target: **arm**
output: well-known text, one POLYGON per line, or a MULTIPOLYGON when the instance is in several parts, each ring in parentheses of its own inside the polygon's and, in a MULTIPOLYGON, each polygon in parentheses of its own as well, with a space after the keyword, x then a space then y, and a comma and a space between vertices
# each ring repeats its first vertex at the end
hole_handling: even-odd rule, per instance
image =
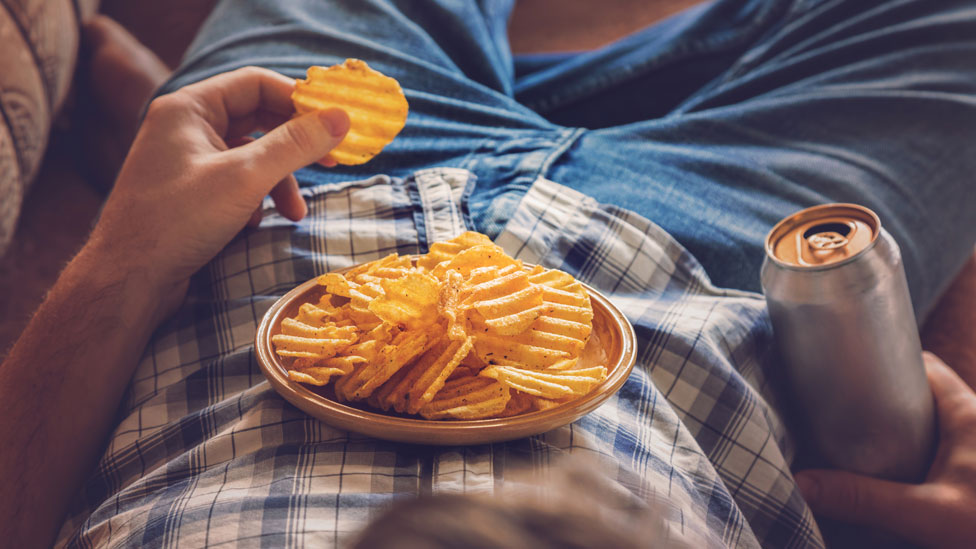
POLYGON ((976 252, 970 257, 945 293, 925 323, 922 332, 923 348, 931 351, 946 361, 970 387, 976 388, 976 252))
POLYGON ((935 397, 939 422, 939 447, 926 480, 920 484, 903 484, 840 471, 813 470, 797 473, 796 478, 802 493, 815 512, 824 516, 890 531, 925 547, 972 547, 976 538, 976 393, 959 376, 934 355, 925 352, 925 362, 930 383, 935 397))
POLYGON ((324 157, 342 138, 350 125, 344 112, 333 110, 294 118, 289 98, 294 81, 266 70, 244 69, 206 80, 154 101, 88 242, 71 261, 0 368, 0 479, 0 540, 12 547, 50 546, 70 502, 102 452, 121 398, 151 332, 184 298, 190 276, 214 256, 246 223, 255 221, 255 210, 269 192, 283 215, 296 220, 306 214, 292 171, 324 157), (240 138, 259 128, 269 132, 253 142, 240 138), (227 143, 244 142, 239 148, 228 148, 227 143))

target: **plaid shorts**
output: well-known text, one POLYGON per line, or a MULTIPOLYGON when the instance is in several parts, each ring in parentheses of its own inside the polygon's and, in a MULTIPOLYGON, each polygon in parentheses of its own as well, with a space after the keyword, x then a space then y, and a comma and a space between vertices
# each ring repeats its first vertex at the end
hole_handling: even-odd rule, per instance
POLYGON ((658 511, 669 539, 695 547, 823 547, 821 535, 789 472, 794 449, 767 378, 770 327, 761 295, 714 288, 698 262, 657 225, 625 209, 600 204, 580 193, 541 178, 532 185, 495 242, 516 258, 566 271, 605 293, 630 319, 638 337, 638 356, 634 371, 621 390, 604 405, 573 424, 536 436, 511 442, 461 447, 428 447, 382 441, 338 430, 307 416, 277 395, 261 375, 252 346, 257 325, 265 311, 290 288, 322 273, 388 255, 425 252, 430 242, 448 239, 471 226, 462 200, 474 177, 467 170, 427 169, 405 179, 381 177, 304 189, 310 215, 298 224, 276 215, 269 201, 261 228, 245 230, 193 280, 184 307, 154 334, 134 375, 103 458, 78 495, 57 545, 79 547, 307 546, 338 546, 396 500, 428 493, 493 493, 524 463, 542 475, 559 455, 585 455, 597 460, 609 471, 608 479, 658 511))

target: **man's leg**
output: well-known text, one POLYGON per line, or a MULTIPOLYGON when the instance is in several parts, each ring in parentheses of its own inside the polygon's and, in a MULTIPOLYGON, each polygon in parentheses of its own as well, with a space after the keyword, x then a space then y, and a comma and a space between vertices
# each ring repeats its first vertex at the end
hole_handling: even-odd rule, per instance
POLYGON ((976 157, 968 153, 976 136, 976 72, 968 61, 976 54, 976 15, 966 2, 929 2, 914 0, 885 3, 835 0, 791 7, 728 71, 664 117, 585 133, 550 169, 546 176, 605 201, 636 210, 668 230, 698 258, 718 285, 757 290, 765 234, 776 221, 803 207, 826 202, 856 202, 873 208, 901 247, 917 312, 921 321, 970 254, 976 235, 976 195, 969 180, 976 169, 976 157))

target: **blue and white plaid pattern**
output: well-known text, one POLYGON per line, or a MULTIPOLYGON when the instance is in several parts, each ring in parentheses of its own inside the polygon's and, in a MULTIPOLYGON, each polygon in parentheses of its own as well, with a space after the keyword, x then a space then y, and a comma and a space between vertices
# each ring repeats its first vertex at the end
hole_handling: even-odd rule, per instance
POLYGON ((461 197, 472 176, 464 170, 435 168, 401 181, 383 177, 305 190, 310 216, 296 225, 269 211, 260 229, 245 231, 193 280, 186 304, 152 339, 134 377, 106 453, 78 499, 59 537, 61 547, 146 546, 150 547, 339 545, 396 499, 428 493, 463 492, 491 493, 502 485, 514 464, 525 463, 544 471, 553 457, 569 454, 590 455, 609 467, 618 482, 660 512, 669 536, 690 546, 771 547, 822 547, 822 538, 788 471, 793 449, 761 367, 770 332, 761 296, 713 288, 698 263, 658 226, 628 211, 597 203, 588 197, 544 179, 537 180, 496 242, 519 259, 565 270, 606 293, 630 318, 639 339, 637 366, 619 394, 574 424, 541 435, 507 443, 462 447, 428 447, 385 442, 338 430, 311 418, 279 398, 260 374, 252 348, 257 322, 276 299, 292 287, 323 272, 397 253, 422 253, 430 242, 451 237, 466 229, 461 197))

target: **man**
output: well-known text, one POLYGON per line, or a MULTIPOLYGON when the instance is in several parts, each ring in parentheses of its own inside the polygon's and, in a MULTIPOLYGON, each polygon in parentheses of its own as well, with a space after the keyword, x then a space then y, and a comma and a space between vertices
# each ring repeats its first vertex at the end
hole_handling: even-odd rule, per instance
MULTIPOLYGON (((662 506, 670 538, 735 546, 817 546, 823 542, 789 470, 795 448, 767 379, 769 334, 757 281, 763 235, 775 221, 804 205, 847 200, 872 206, 902 246, 916 309, 922 318, 973 248, 972 196, 963 185, 974 161, 965 152, 976 117, 970 96, 976 86, 964 63, 976 22, 964 3, 746 2, 707 3, 601 51, 513 66, 503 35, 510 3, 361 3, 325 5, 220 3, 180 69, 149 110, 91 239, 69 266, 0 370, 3 424, 4 535, 16 545, 49 542, 68 511, 59 539, 69 544, 336 543, 399 495, 488 489, 505 478, 505 463, 523 456, 543 465, 551 453, 593 453, 611 463, 618 483, 662 506), (413 253, 466 227, 481 230, 524 259, 566 269, 620 302, 638 332, 640 351, 636 371, 617 398, 574 425, 529 440, 487 447, 435 449, 385 443, 330 429, 288 406, 261 382, 250 348, 254 325, 277 295, 318 273, 394 252, 413 253), (267 70, 237 68, 258 63, 298 78, 310 64, 330 64, 355 56, 402 82, 412 109, 406 130, 378 158, 361 168, 302 168, 325 156, 349 127, 339 110, 290 119, 290 79, 267 70), (269 192, 277 207, 260 229, 239 234, 269 192), (267 130, 263 138, 229 149, 255 130, 267 130)), ((801 477, 816 508, 894 530, 917 541, 950 544, 971 537, 971 439, 964 436, 976 405, 966 385, 930 356, 930 374, 946 435, 927 484, 910 486, 822 473, 801 477), (838 498, 837 487, 856 487, 857 500, 838 498)))

